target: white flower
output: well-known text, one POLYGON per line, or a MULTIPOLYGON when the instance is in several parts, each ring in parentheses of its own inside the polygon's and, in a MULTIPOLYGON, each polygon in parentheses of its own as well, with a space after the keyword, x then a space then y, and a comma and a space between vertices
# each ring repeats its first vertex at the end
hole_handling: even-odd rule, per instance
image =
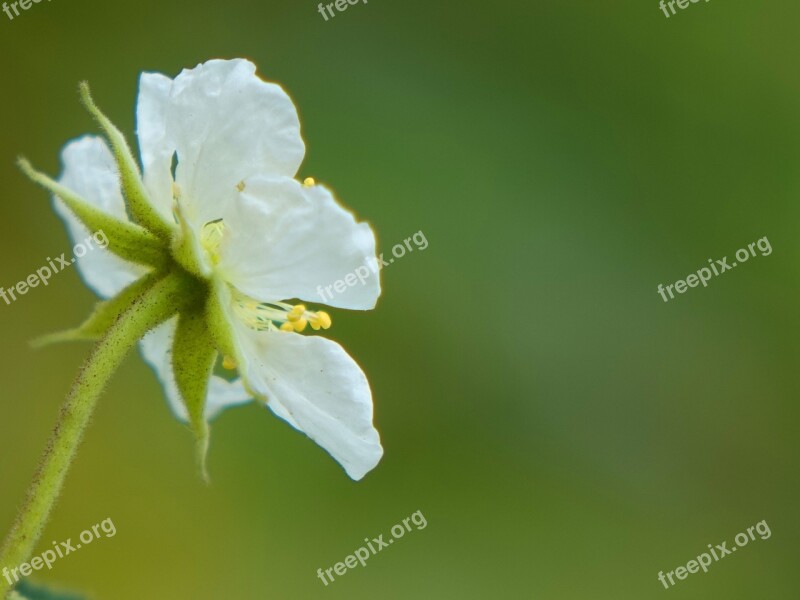
MULTIPOLYGON (((238 368, 240 378, 230 381, 211 373, 206 400, 206 417, 210 419, 223 409, 256 398, 267 402, 274 413, 313 439, 336 459, 353 479, 360 479, 377 464, 383 453, 373 421, 372 395, 364 373, 339 344, 308 332, 330 327, 328 313, 308 311, 303 305, 292 306, 287 300, 313 301, 319 286, 342 277, 375 256, 375 237, 370 227, 342 208, 324 186, 294 179, 305 153, 296 108, 280 86, 260 80, 253 64, 245 60, 212 60, 172 78, 148 72, 141 75, 137 113, 137 131, 145 189, 151 203, 170 226, 174 258, 186 269, 209 283, 211 311, 215 306, 225 331, 215 331, 226 368, 238 368)), ((117 164, 104 140, 89 135, 69 143, 64 150, 61 183, 104 212, 128 220, 117 164)), ((77 263, 84 279, 101 297, 110 298, 146 273, 146 269, 98 248, 77 263)), ((187 411, 176 383, 171 354, 177 317, 148 333, 141 344, 142 354, 157 373, 176 416, 186 421, 187 411)), ((328 302, 333 307, 358 310, 373 309, 381 292, 377 273, 360 286, 351 286, 328 302)), ((75 240, 84 237, 87 230, 58 197, 55 204, 75 240)))

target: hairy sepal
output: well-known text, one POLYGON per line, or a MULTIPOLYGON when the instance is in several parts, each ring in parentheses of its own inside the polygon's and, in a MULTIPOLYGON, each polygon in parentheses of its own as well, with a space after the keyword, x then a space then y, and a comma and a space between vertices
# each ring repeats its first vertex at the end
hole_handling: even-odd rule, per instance
POLYGON ((207 483, 209 479, 206 464, 210 435, 209 426, 205 417, 205 413, 209 381, 218 355, 217 349, 207 323, 203 304, 197 304, 180 313, 174 339, 172 352, 173 370, 177 386, 189 416, 189 423, 195 438, 197 462, 202 476, 207 483))
POLYGON ((153 272, 144 276, 128 286, 113 298, 97 303, 93 312, 81 326, 68 330, 45 335, 30 341, 31 346, 37 349, 58 343, 76 341, 92 341, 100 339, 116 321, 135 301, 149 290, 164 274, 153 272))
POLYGON ((121 258, 132 263, 151 267, 162 268, 171 261, 168 244, 138 225, 118 219, 100 210, 71 190, 44 174, 35 170, 26 158, 20 158, 18 162, 20 168, 30 179, 61 199, 67 207, 92 235, 102 233, 108 240, 107 249, 121 258))
POLYGON ((128 209, 134 220, 160 239, 167 240, 171 238, 175 228, 174 224, 168 223, 150 202, 136 161, 124 136, 116 127, 101 111, 94 102, 87 82, 81 82, 79 89, 82 101, 89 112, 96 120, 103 130, 110 143, 113 155, 118 167, 123 194, 127 202, 128 209))

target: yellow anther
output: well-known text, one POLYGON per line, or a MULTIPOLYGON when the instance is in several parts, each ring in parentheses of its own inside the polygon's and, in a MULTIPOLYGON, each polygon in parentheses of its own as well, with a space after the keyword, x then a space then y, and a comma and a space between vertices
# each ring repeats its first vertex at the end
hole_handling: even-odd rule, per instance
POLYGON ((227 356, 224 356, 222 365, 224 369, 233 370, 237 368, 237 363, 233 357, 225 355, 227 356))
POLYGON ((313 177, 308 177, 303 181, 303 185, 305 188, 309 188, 317 184, 313 177))
POLYGON ((291 311, 287 315, 287 319, 291 322, 297 321, 302 318, 306 311, 306 307, 303 305, 298 305, 293 307, 291 311))
POLYGON ((294 328, 293 324, 289 322, 285 322, 280 326, 280 330, 286 332, 293 332, 294 328))
POLYGON ((245 189, 245 185, 244 181, 240 181, 236 186, 236 187, 239 192, 243 192, 245 189))
POLYGON ((323 311, 316 312, 316 317, 318 321, 322 328, 326 330, 330 328, 332 324, 332 320, 329 314, 323 311))
POLYGON ((301 318, 298 320, 293 322, 292 325, 295 332, 301 332, 305 330, 308 324, 308 320, 305 318, 301 318))
POLYGON ((327 313, 323 311, 318 312, 310 314, 310 321, 311 327, 315 330, 323 329, 327 329, 331 327, 332 322, 331 318, 327 313))

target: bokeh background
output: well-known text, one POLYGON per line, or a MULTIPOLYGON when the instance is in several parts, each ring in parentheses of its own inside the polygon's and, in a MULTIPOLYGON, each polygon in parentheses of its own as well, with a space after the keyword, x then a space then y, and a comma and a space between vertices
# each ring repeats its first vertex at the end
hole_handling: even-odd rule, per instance
MULTIPOLYGON (((10 287, 71 245, 44 192, 26 181, 13 165, 20 152, 54 175, 63 143, 96 127, 77 101, 76 83, 88 79, 102 108, 131 137, 138 72, 151 69, 171 75, 212 57, 250 57, 265 78, 284 84, 299 107, 308 153, 300 174, 322 180, 378 231, 383 251, 421 229, 430 243, 383 272, 384 294, 377 310, 363 315, 334 311, 333 335, 356 357, 370 377, 386 456, 378 469, 357 485, 315 444, 256 405, 228 411, 214 423, 208 488, 195 476, 190 433, 171 416, 155 378, 136 354, 125 363, 101 404, 40 548, 111 517, 119 533, 67 557, 36 581, 85 592, 100 600, 251 598, 389 599, 538 598, 579 599, 710 598, 783 600, 797 597, 800 490, 798 486, 800 223, 799 6, 791 0, 700 2, 667 20, 654 0, 542 2, 440 2, 369 0, 325 22, 312 0, 140 1, 57 0, 39 4, 11 22, 0 12, 0 179, 2 190, 0 285, 10 287), (765 235, 775 249, 665 305, 655 286, 670 283, 765 235), (755 542, 666 592, 656 578, 763 519, 773 537, 755 542), (419 509, 429 523, 325 588, 316 575, 419 509)), ((0 310, 0 531, 11 523, 71 380, 90 349, 88 344, 29 350, 29 338, 80 323, 95 301, 73 269, 0 310)))

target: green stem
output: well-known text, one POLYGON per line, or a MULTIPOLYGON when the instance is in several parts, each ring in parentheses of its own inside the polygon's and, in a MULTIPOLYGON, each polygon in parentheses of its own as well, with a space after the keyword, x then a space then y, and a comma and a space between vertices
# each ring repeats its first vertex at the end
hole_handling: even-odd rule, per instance
MULTIPOLYGON (((132 302, 100 340, 82 368, 67 397, 23 505, 0 551, 0 571, 5 566, 11 571, 30 558, 59 495, 67 474, 102 391, 131 348, 150 330, 171 317, 195 296, 192 282, 181 274, 170 274, 161 279, 132 302)), ((5 598, 13 586, 0 575, 0 598, 5 598)))

